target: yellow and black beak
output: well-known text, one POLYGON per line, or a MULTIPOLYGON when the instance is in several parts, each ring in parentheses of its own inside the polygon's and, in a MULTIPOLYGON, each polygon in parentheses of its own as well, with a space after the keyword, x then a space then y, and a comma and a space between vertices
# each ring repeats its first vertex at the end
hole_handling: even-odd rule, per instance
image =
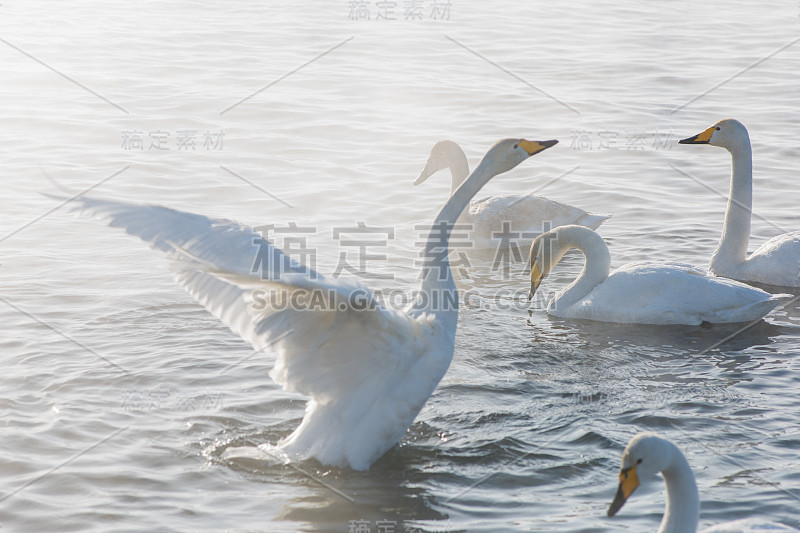
POLYGON ((607 512, 608 517, 614 516, 624 504, 629 497, 639 485, 639 481, 636 471, 637 465, 621 470, 619 476, 619 485, 615 496, 607 512))
POLYGON ((532 141, 522 140, 517 144, 522 148, 531 156, 553 146, 559 142, 557 140, 541 141, 532 141))
POLYGON ((544 277, 544 275, 537 262, 534 262, 531 268, 531 285, 529 293, 529 300, 531 300, 538 289, 544 277))
POLYGON ((538 289, 545 275, 545 273, 540 269, 539 262, 540 239, 538 238, 533 241, 529 255, 529 266, 531 270, 530 274, 531 284, 529 294, 529 300, 531 300, 538 289))
POLYGON ((680 140, 678 144, 708 144, 716 128, 712 126, 700 133, 691 137, 684 139, 680 140))

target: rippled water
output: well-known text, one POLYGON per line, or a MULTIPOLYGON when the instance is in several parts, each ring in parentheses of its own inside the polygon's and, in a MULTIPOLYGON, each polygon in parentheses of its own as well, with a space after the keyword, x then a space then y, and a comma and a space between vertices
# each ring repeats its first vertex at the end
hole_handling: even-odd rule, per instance
MULTIPOLYGON (((720 149, 675 144, 729 115, 749 126, 756 173, 752 249, 781 230, 798 230, 800 5, 796 2, 534 3, 451 1, 447 20, 433 20, 433 0, 424 0, 418 21, 404 1, 378 19, 379 3, 369 3, 370 20, 350 20, 358 3, 186 3, 3 2, 0 6, 0 171, 3 177, 0 271, 2 443, 0 447, 0 523, 5 531, 349 531, 357 526, 375 531, 651 531, 658 525, 664 497, 660 481, 640 491, 614 519, 605 519, 623 446, 639 430, 659 431, 683 448, 699 480, 703 525, 755 514, 796 527, 800 524, 800 309, 784 309, 714 349, 700 353, 737 330, 736 325, 711 328, 620 326, 553 319, 523 300, 527 278, 520 265, 497 270, 490 259, 473 258, 459 286, 471 295, 462 307, 454 359, 446 376, 401 443, 363 474, 309 463, 289 466, 260 458, 227 458, 227 448, 249 448, 287 436, 302 418, 304 398, 284 392, 267 377, 273 357, 257 355, 173 283, 164 259, 136 240, 72 212, 40 193, 59 192, 48 177, 72 191, 137 202, 156 203, 251 224, 306 227, 321 272, 335 271, 340 252, 358 253, 333 237, 334 228, 392 227, 367 270, 393 279, 365 279, 372 288, 409 290, 415 285, 419 225, 429 222, 449 190, 449 178, 437 176, 418 188, 411 185, 434 142, 447 137, 463 145, 473 165, 496 138, 560 139, 562 143, 488 184, 485 193, 530 191, 549 183, 539 194, 613 217, 601 228, 616 266, 646 257, 705 265, 720 233, 729 176, 728 155, 720 149)), ((565 285, 582 267, 573 254, 541 287, 544 295, 565 285)))

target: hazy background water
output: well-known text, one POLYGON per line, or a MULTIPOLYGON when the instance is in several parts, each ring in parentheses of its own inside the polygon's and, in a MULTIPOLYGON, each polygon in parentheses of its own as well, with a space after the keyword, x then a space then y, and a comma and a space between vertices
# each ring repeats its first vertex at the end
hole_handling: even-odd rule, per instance
MULTIPOLYGON (((173 207, 257 225, 303 226, 322 273, 335 271, 341 251, 357 266, 359 251, 334 238, 334 228, 391 227, 366 269, 390 279, 365 279, 372 288, 409 290, 415 286, 418 226, 430 221, 449 191, 449 177, 437 176, 418 188, 411 185, 435 142, 446 137, 462 144, 473 165, 494 140, 514 135, 562 142, 488 185, 484 193, 538 191, 553 199, 614 216, 601 229, 616 265, 646 258, 706 264, 721 231, 730 161, 723 149, 675 144, 730 115, 750 128, 756 179, 751 250, 772 235, 799 228, 800 178, 800 3, 731 1, 518 3, 453 0, 434 16, 434 2, 237 3, 12 1, 0 4, 0 173, 4 182, 0 228, 0 348, 4 363, 0 379, 0 523, 5 531, 348 531, 356 526, 378 531, 577 531, 656 530, 665 497, 660 481, 640 490, 615 519, 605 519, 623 446, 639 430, 657 430, 683 448, 699 480, 703 525, 756 514, 797 527, 800 522, 800 310, 792 305, 707 353, 700 353, 738 328, 649 327, 583 323, 547 318, 539 301, 528 314, 526 276, 518 264, 507 272, 475 258, 460 285, 473 296, 463 304, 452 367, 402 442, 365 473, 326 468, 312 462, 292 467, 264 461, 222 458, 226 449, 276 441, 292 432, 303 415, 303 398, 283 391, 268 378, 273 356, 253 352, 173 283, 164 259, 133 238, 77 215, 42 193, 58 193, 48 176, 73 192, 173 207)), ((542 286, 549 295, 579 272, 581 259, 572 255, 542 286)))

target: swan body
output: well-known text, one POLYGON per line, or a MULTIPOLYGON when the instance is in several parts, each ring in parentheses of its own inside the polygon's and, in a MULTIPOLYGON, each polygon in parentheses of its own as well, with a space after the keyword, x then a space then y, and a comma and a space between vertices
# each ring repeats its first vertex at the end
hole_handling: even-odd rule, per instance
POLYGON ((599 235, 589 228, 573 225, 560 227, 545 233, 535 239, 530 254, 531 298, 544 278, 570 248, 578 248, 585 256, 585 264, 582 272, 572 284, 558 293, 548 304, 547 311, 551 315, 566 318, 625 323, 698 325, 704 322, 719 323, 752 321, 760 318, 780 303, 782 296, 773 296, 763 291, 729 279, 719 278, 685 264, 670 262, 659 263, 646 261, 627 264, 609 274, 611 260, 607 245, 599 235))
MULTIPOLYGON (((494 235, 508 231, 521 234, 521 241, 529 243, 537 235, 550 228, 570 224, 577 224, 596 229, 611 215, 594 215, 576 207, 554 201, 540 196, 511 194, 500 194, 477 200, 473 200, 459 218, 459 223, 472 225, 470 236, 474 249, 496 249, 501 242, 501 237, 494 235), (508 228, 504 230, 504 221, 508 228)), ((424 168, 413 184, 418 185, 440 170, 449 169, 451 176, 451 196, 469 174, 467 158, 460 146, 453 141, 443 140, 434 145, 424 168)))
MULTIPOLYGON (((80 197, 82 207, 168 255, 176 281, 203 306, 258 350, 272 350, 278 354, 270 376, 285 389, 309 396, 302 422, 278 447, 292 459, 314 458, 327 465, 366 470, 402 437, 445 373, 452 359, 458 314, 458 297, 446 254, 451 231, 433 230, 426 243, 426 262, 415 301, 403 311, 382 308, 368 288, 357 282, 326 277, 291 259, 249 227, 227 220, 215 219, 158 206, 137 205, 80 197)), ((452 224, 475 193, 495 175, 508 170, 558 141, 536 142, 508 139, 497 142, 438 214, 434 225, 452 224)))
MULTIPOLYGON (((640 433, 633 437, 623 452, 619 477, 619 486, 607 513, 609 517, 614 516, 640 484, 647 482, 660 472, 663 476, 666 485, 667 497, 665 512, 657 533, 696 533, 698 527, 700 506, 699 495, 694 475, 684 455, 674 444, 654 433, 640 433)), ((754 519, 745 519, 725 523, 705 529, 701 533, 747 533, 759 531, 795 531, 783 525, 754 519)))
POLYGON ((709 268, 714 274, 738 280, 790 287, 800 287, 800 231, 782 234, 769 240, 762 245, 748 258, 747 251, 750 233, 752 202, 752 153, 748 132, 744 125, 733 119, 724 119, 697 135, 678 142, 682 144, 708 144, 725 148, 731 153, 732 167, 730 192, 721 239, 711 259, 709 268))

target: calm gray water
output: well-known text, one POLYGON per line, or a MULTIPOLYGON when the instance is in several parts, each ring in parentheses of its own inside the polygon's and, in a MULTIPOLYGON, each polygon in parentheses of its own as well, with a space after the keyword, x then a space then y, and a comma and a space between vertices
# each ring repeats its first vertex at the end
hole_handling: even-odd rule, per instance
MULTIPOLYGON (((287 436, 302 419, 304 398, 283 391, 268 378, 273 356, 256 354, 173 283, 164 259, 140 242, 39 194, 59 192, 47 176, 72 191, 140 203, 154 203, 258 225, 308 228, 279 235, 305 239, 322 273, 335 271, 342 251, 356 269, 362 257, 332 232, 353 227, 389 228, 367 252, 387 259, 365 259, 370 288, 407 291, 415 286, 418 226, 430 221, 449 191, 449 177, 436 176, 418 188, 411 185, 435 142, 446 137, 461 143, 473 163, 499 137, 558 138, 562 143, 488 184, 485 193, 538 191, 553 199, 614 216, 601 228, 616 266, 639 259, 677 260, 705 266, 720 234, 730 163, 723 149, 675 144, 730 115, 750 128, 756 172, 751 250, 776 233, 799 229, 800 175, 800 3, 786 2, 555 3, 481 2, 409 2, 224 3, 158 2, 12 1, 0 4, 0 173, 4 182, 0 228, 0 347, 4 370, 0 379, 0 521, 3 531, 327 531, 655 531, 665 499, 660 480, 639 491, 614 520, 604 516, 615 490, 620 454, 630 437, 640 430, 656 430, 683 448, 697 476, 702 502, 701 526, 754 515, 798 527, 800 522, 800 309, 781 309, 719 347, 703 351, 738 330, 735 325, 710 328, 619 326, 552 319, 525 300, 527 277, 521 267, 494 268, 490 259, 472 259, 459 285, 472 296, 462 306, 453 365, 405 438, 367 472, 223 457, 228 447, 249 448, 287 436)), ((582 261, 573 254, 546 281, 541 294, 551 294, 578 274, 582 261)))

